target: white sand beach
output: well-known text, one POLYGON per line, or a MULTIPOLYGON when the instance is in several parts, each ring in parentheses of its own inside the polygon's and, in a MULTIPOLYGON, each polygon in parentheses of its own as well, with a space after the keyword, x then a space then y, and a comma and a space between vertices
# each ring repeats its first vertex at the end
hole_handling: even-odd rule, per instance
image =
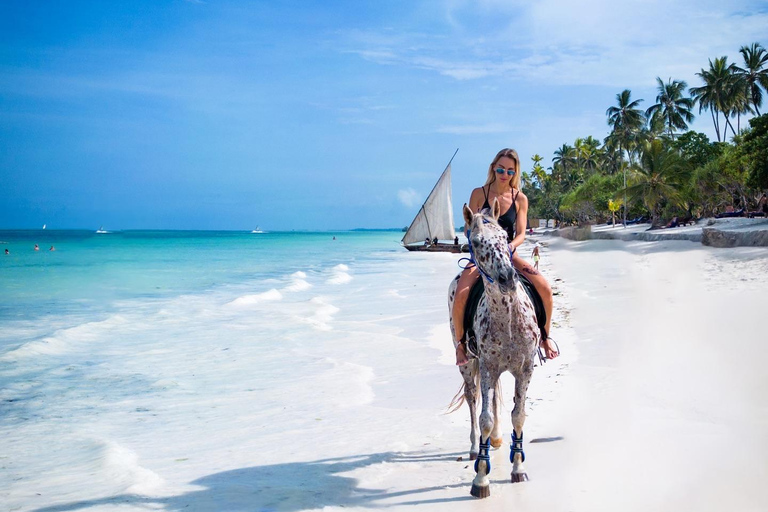
MULTIPOLYGON (((366 270, 352 263, 308 274, 294 274, 265 293, 216 298, 218 306, 187 296, 152 314, 152 321, 185 342, 160 348, 143 338, 157 335, 123 317, 83 327, 90 337, 107 330, 131 341, 124 352, 119 343, 109 349, 122 374, 156 374, 151 392, 124 396, 86 421, 77 419, 100 405, 90 397, 81 397, 59 423, 20 428, 5 439, 1 462, 7 471, 1 495, 4 510, 186 510, 190 511, 421 510, 681 511, 765 510, 768 500, 768 375, 765 371, 768 253, 764 248, 715 249, 685 242, 570 241, 542 236, 542 267, 557 292, 553 334, 564 355, 536 369, 528 397, 525 445, 529 483, 510 484, 509 442, 512 381, 505 376, 504 446, 492 453, 491 497, 480 501, 468 495, 474 473, 468 460, 469 430, 466 408, 447 416, 443 412, 462 381, 454 365, 447 321, 446 288, 456 269, 456 254, 404 254, 366 270), (251 308, 267 308, 284 335, 298 337, 288 356, 253 346, 251 308), (302 316, 286 316, 286 301, 311 293, 295 303, 302 316), (174 316, 192 303, 194 314, 182 326, 174 316), (200 330, 215 324, 219 341, 212 343, 200 330), (329 295, 343 285, 346 294, 329 295)), ((26 356, 18 352, 6 355, 7 362, 26 356)), ((77 351, 73 340, 61 350, 77 351)))

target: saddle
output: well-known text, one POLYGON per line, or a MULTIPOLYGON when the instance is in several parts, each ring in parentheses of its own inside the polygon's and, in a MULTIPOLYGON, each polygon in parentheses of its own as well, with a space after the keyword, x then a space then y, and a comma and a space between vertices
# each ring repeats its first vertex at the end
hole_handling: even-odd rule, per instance
MULTIPOLYGON (((484 293, 484 284, 483 279, 478 279, 471 289, 469 295, 464 315, 464 331, 466 333, 467 344, 467 348, 471 354, 478 354, 477 342, 474 330, 474 318, 481 299, 484 293)), ((546 338, 546 322, 547 320, 546 313, 542 299, 532 283, 520 272, 518 276, 522 283, 524 289, 531 300, 534 307, 537 323, 542 333, 542 338, 546 338)))

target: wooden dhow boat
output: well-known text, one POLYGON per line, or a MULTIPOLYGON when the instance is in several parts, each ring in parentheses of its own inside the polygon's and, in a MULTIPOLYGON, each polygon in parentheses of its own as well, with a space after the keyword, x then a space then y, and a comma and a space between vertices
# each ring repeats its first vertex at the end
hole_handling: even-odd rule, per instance
POLYGON ((455 253, 468 252, 468 245, 456 243, 457 237, 453 220, 451 182, 451 164, 453 159, 458 151, 458 148, 407 230, 401 242, 408 251, 451 252, 455 253))

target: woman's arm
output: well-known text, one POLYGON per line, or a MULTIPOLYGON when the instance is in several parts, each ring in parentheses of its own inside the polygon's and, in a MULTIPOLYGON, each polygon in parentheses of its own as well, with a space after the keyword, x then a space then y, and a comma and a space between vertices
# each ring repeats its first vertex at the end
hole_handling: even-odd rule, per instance
POLYGON ((477 213, 481 209, 483 202, 483 193, 482 188, 477 188, 472 191, 469 202, 469 207, 473 213, 477 213))
POLYGON ((524 193, 520 192, 515 201, 517 209, 516 228, 515 230, 516 234, 515 238, 509 244, 512 249, 514 249, 523 243, 525 239, 525 231, 527 224, 527 218, 528 200, 524 193))

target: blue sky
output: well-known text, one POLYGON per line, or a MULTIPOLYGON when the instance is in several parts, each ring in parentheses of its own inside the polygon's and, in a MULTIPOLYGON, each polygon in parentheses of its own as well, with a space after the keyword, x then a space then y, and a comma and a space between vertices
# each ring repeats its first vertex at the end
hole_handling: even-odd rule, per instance
MULTIPOLYGON (((654 102, 656 76, 699 84, 695 74, 712 58, 723 55, 740 63, 739 47, 756 41, 768 45, 768 2, 743 1, 513 1, 490 0, 267 2, 193 0, 104 2, 100 1, 35 2, 0 0, 0 228, 66 228, 251 229, 257 225, 269 230, 403 227, 408 224, 456 148, 453 175, 456 220, 472 188, 482 184, 489 161, 501 147, 515 147, 528 168, 534 152, 550 163, 555 148, 590 134, 601 139, 607 134, 605 112, 622 89, 629 87, 646 108, 654 102)), ((692 126, 714 138, 711 121, 705 112, 692 126)))

